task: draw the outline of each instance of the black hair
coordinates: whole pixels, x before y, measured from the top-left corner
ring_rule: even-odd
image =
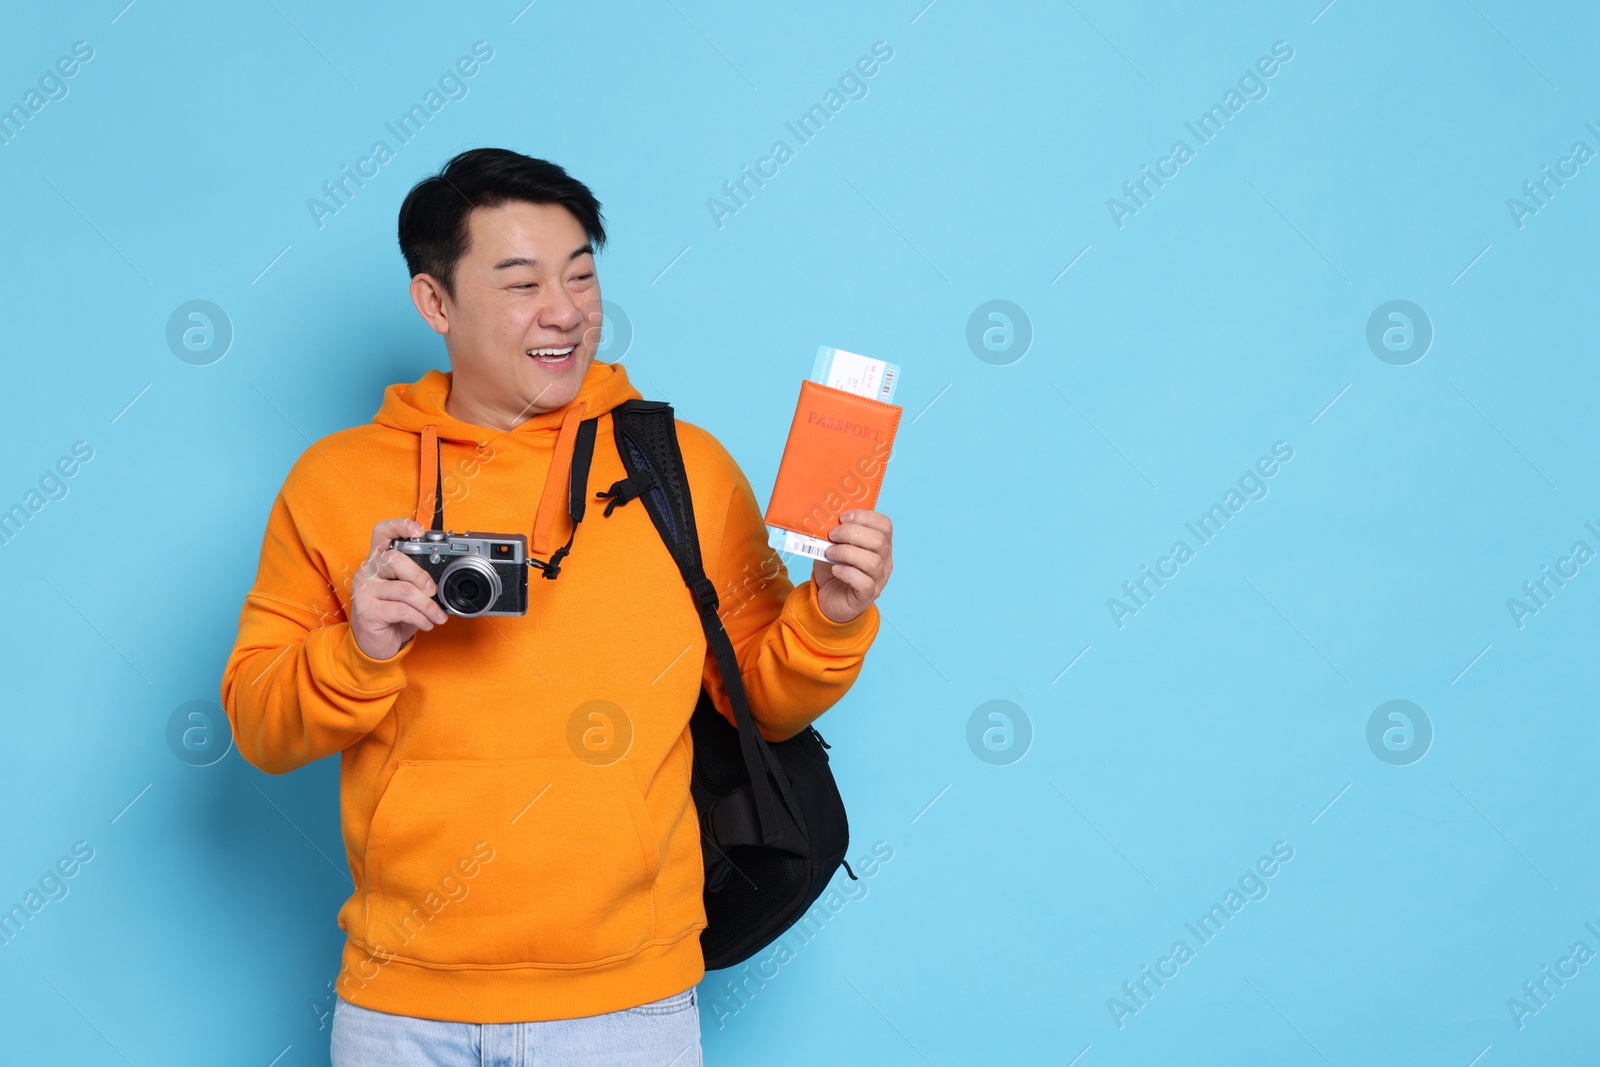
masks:
[[[398,240],[411,276],[426,273],[438,279],[453,300],[454,268],[467,250],[469,239],[468,218],[473,208],[490,208],[513,202],[562,205],[578,220],[597,253],[606,241],[601,205],[588,187],[554,163],[498,148],[481,148],[464,151],[451,159],[439,173],[422,180],[411,189],[399,209]]]

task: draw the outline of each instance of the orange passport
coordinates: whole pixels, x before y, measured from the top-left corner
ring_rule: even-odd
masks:
[[[825,540],[842,512],[853,507],[874,510],[902,408],[805,379],[764,520],[767,525]]]

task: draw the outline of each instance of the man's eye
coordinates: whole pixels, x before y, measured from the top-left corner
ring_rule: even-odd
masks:
[[[573,280],[576,281],[582,281],[594,278],[593,272],[577,275]]]
[[[529,282],[519,283],[513,285],[512,288],[517,289],[529,289],[537,287],[537,283]]]

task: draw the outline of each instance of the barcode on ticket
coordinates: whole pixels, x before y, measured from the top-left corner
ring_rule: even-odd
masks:
[[[783,550],[788,553],[801,555],[820,560],[827,561],[826,550],[832,542],[815,538],[789,531],[785,531]]]

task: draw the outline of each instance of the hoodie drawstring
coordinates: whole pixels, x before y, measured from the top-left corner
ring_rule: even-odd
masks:
[[[548,554],[553,535],[556,515],[566,509],[562,507],[570,475],[576,434],[587,408],[587,400],[572,403],[563,417],[535,519],[530,553],[541,558]],[[426,527],[432,522],[437,529],[442,509],[442,487],[438,429],[434,424],[424,425],[420,436],[417,502],[414,519]]]
[[[537,557],[548,557],[556,515],[566,509],[562,505],[567,490],[577,429],[587,409],[587,400],[578,400],[571,404],[563,418],[536,515],[530,552]]]

